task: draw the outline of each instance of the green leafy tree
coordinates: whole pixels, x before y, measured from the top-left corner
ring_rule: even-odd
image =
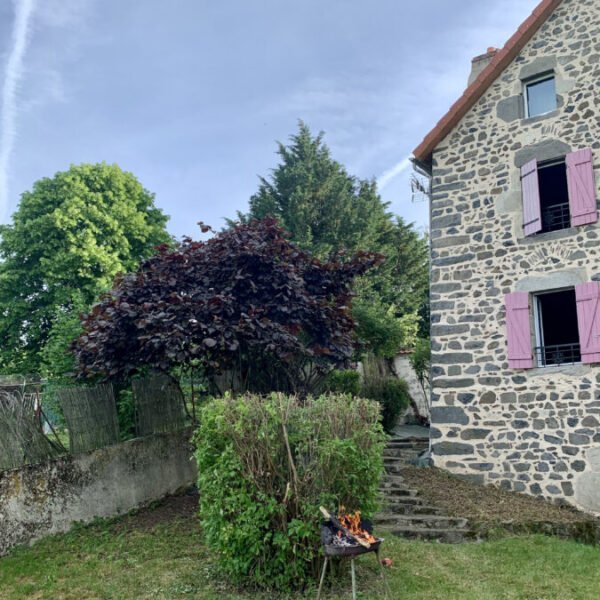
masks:
[[[380,199],[375,181],[361,180],[349,174],[343,166],[332,158],[321,133],[313,137],[306,123],[300,122],[298,132],[292,136],[288,145],[278,144],[279,161],[270,178],[261,178],[258,192],[251,197],[248,214],[237,213],[240,221],[245,222],[270,216],[277,218],[298,245],[321,258],[344,251],[353,252],[363,250],[379,252],[387,257],[384,263],[357,280],[355,290],[358,296],[354,303],[354,312],[360,337],[369,349],[379,356],[391,356],[406,344],[411,345],[415,341],[414,326],[421,319],[419,326],[422,332],[428,330],[428,251],[426,238],[399,217],[394,217],[388,210],[388,204]]]
[[[416,340],[416,332],[421,337],[429,337],[429,254],[427,238],[416,230],[412,224],[406,223],[401,217],[396,217],[391,228],[387,230],[381,244],[376,250],[387,257],[381,265],[359,280],[356,289],[361,302],[356,302],[356,310],[363,308],[363,314],[368,313],[372,321],[379,313],[379,328],[394,328],[399,333],[391,337],[401,341],[399,348],[412,348]],[[372,349],[376,355],[385,356],[389,353],[376,345],[375,339],[371,339]],[[390,323],[391,318],[402,319],[396,323]],[[360,317],[354,314],[359,322]],[[417,330],[412,325],[417,324]],[[404,333],[398,337],[403,329]]]
[[[52,326],[49,332],[46,342],[40,351],[41,373],[47,379],[57,383],[68,379],[76,373],[76,363],[73,354],[69,349],[70,345],[81,333],[83,329],[80,319],[80,315],[88,311],[89,307],[83,300],[80,293],[76,292],[68,305],[58,306],[52,320]]]
[[[377,294],[373,294],[371,298],[358,297],[353,300],[353,315],[357,323],[356,330],[358,337],[366,342],[374,355],[380,358],[391,359],[397,354],[399,349],[406,348],[412,348],[416,342],[419,325],[419,317],[414,311],[399,316],[394,305],[386,305]]]
[[[73,316],[79,307],[88,307],[101,292],[109,288],[117,272],[134,270],[142,259],[150,255],[156,245],[171,241],[166,230],[167,216],[154,206],[154,198],[131,173],[124,172],[118,166],[102,163],[73,166],[67,171],[36,181],[32,190],[24,193],[11,224],[0,227],[0,370],[7,372],[39,372],[42,362],[42,352],[56,323],[60,330],[52,338],[51,344],[54,349],[74,322]],[[45,360],[54,352],[49,349]]]

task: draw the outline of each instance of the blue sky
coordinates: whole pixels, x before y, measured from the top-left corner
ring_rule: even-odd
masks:
[[[20,193],[31,188],[33,181],[66,169],[71,163],[107,161],[134,173],[145,187],[156,194],[156,203],[171,217],[169,228],[174,235],[200,236],[195,223],[200,220],[218,227],[237,210],[244,210],[257,187],[258,175],[267,175],[277,162],[275,140],[285,141],[296,129],[297,119],[304,119],[314,131],[323,130],[334,157],[360,178],[380,178],[401,163],[464,89],[472,57],[505,42],[537,4],[537,0],[423,0],[409,3],[392,0],[4,0],[0,1],[0,79],[6,101],[7,83],[13,77],[12,101],[15,108],[1,120],[0,142],[12,138],[10,154],[0,174],[7,198],[0,198],[0,219],[5,223],[17,205]],[[424,229],[427,224],[427,205],[411,202],[407,170],[387,180],[380,193],[395,212]],[[31,9],[26,46],[16,74],[6,67],[14,47],[15,16],[18,3]]]

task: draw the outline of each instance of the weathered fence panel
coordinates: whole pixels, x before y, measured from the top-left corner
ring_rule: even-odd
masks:
[[[111,383],[88,387],[84,386],[65,388],[58,390],[59,401],[63,412],[69,433],[70,452],[75,455],[119,443],[119,430],[114,393]]]
[[[48,439],[43,432],[35,395],[30,394],[24,395],[15,389],[10,392],[0,390],[0,471],[17,468],[23,465],[42,462],[58,456],[59,450]]]
[[[136,435],[143,436],[180,430],[186,426],[183,394],[173,379],[163,374],[153,374],[141,379],[136,379],[132,382],[134,402],[136,411]]]

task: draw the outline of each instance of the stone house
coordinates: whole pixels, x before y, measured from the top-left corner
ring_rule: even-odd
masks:
[[[567,503],[600,514],[600,227],[597,202],[600,186],[600,0],[543,0],[501,50],[492,49],[474,60],[471,81],[463,95],[414,151],[415,167],[431,176],[431,232],[432,454],[435,465],[474,480]]]

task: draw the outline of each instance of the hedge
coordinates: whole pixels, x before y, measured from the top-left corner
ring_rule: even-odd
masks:
[[[382,455],[385,439],[379,420],[379,405],[375,402],[346,395],[326,395],[303,402],[279,393],[265,397],[250,395],[217,399],[202,408],[200,425],[195,435],[196,457],[199,469],[200,515],[206,543],[217,554],[222,571],[235,583],[282,590],[301,588],[316,575],[320,547],[318,506],[323,505],[334,511],[343,505],[349,510],[360,509],[367,517],[375,511],[378,485],[383,471]]]

